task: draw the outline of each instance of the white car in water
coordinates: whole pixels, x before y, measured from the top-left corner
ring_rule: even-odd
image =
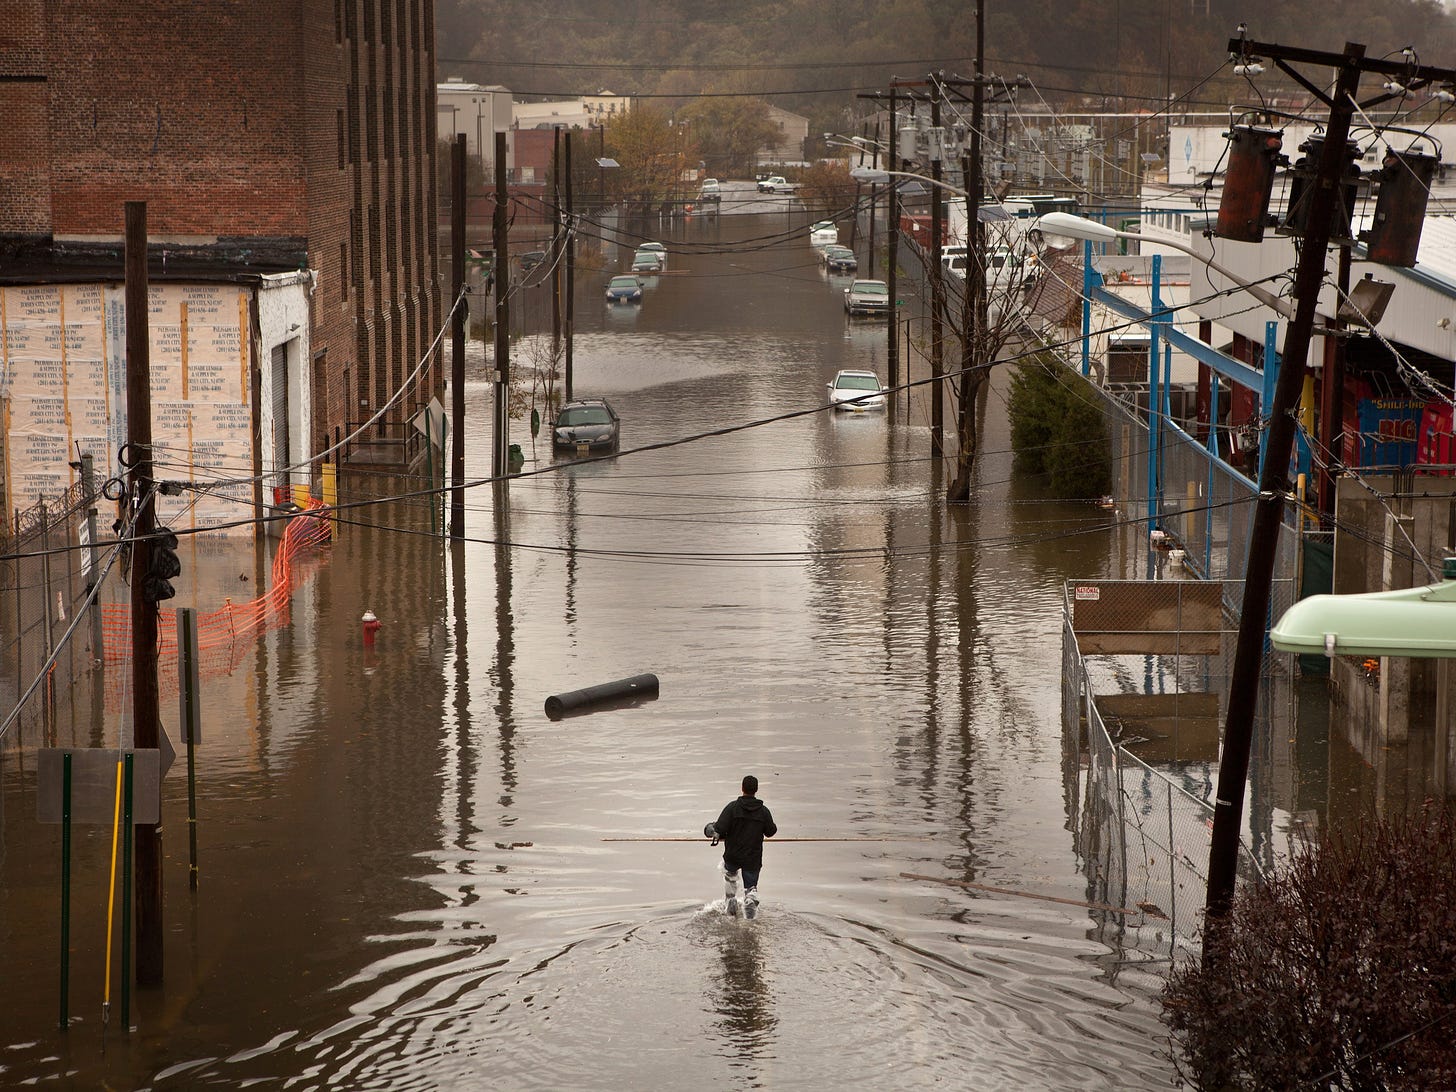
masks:
[[[860,280],[856,279],[844,292],[844,304],[846,312],[851,315],[888,315],[892,309],[886,282],[878,280]]]
[[[836,410],[859,412],[884,408],[886,399],[880,380],[874,372],[858,370],[840,370],[828,385],[829,400]]]

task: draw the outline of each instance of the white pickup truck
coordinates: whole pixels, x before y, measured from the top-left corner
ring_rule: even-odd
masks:
[[[796,191],[797,185],[789,182],[782,176],[771,176],[757,181],[757,190],[761,193],[792,193]]]

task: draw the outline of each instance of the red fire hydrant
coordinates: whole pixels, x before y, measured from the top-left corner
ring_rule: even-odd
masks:
[[[371,610],[366,609],[362,619],[362,631],[364,648],[369,649],[374,648],[376,634],[382,625]]]

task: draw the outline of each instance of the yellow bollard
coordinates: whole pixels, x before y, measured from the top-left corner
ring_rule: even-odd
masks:
[[[337,539],[340,529],[337,517],[333,513],[336,508],[338,499],[337,486],[337,466],[333,463],[324,463],[322,467],[321,487],[322,491],[322,501],[330,510],[330,525],[332,538]]]
[[[108,897],[103,992],[103,1025],[108,1021],[110,1005],[110,976],[115,907],[118,839],[121,825],[121,814],[123,771],[123,761],[119,758],[116,765],[116,775],[113,829],[109,891]]]

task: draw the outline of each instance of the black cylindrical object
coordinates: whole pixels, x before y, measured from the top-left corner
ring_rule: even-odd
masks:
[[[611,703],[628,702],[657,698],[659,690],[659,680],[655,674],[643,674],[548,697],[545,703],[545,711],[553,721],[569,713],[588,711]]]

